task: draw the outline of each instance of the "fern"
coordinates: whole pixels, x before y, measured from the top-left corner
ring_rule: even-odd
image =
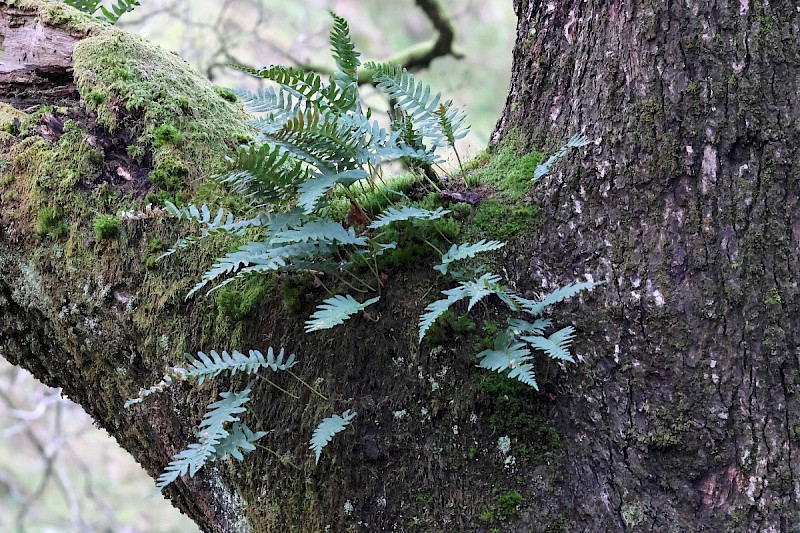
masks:
[[[537,180],[549,173],[553,165],[559,160],[565,156],[570,148],[577,148],[585,146],[594,142],[581,134],[576,134],[563,146],[555,153],[548,158],[545,162],[537,166],[534,175],[533,180]]]
[[[413,75],[403,68],[390,64],[382,64],[370,62],[364,66],[373,73],[373,80],[377,83],[377,87],[398,104],[420,128],[420,133],[424,136],[433,138],[436,145],[442,145],[445,139],[453,146],[456,139],[463,138],[468,132],[469,128],[464,124],[466,116],[463,110],[453,106],[452,101],[441,103],[441,92],[431,96],[430,86],[415,80]]]
[[[585,290],[590,290],[597,286],[605,283],[605,281],[597,282],[589,281],[571,284],[558,288],[547,295],[544,299],[535,302],[533,301],[521,299],[518,302],[524,311],[535,316],[540,314],[549,306],[570,298]]]
[[[175,455],[157,481],[156,488],[161,490],[179,477],[187,474],[192,477],[210,460],[215,458],[217,447],[221,441],[230,435],[225,425],[241,420],[236,415],[245,411],[243,405],[249,401],[250,388],[246,389],[238,393],[226,392],[219,393],[222,399],[209,405],[205,414],[199,426],[199,438],[197,443],[190,444],[186,449]]]
[[[442,264],[432,267],[443,274],[447,274],[449,265],[456,261],[471,258],[480,253],[497,250],[505,246],[505,243],[497,241],[490,241],[482,240],[474,244],[465,243],[459,246],[454,244],[446,254],[442,256]]]
[[[552,321],[549,319],[537,319],[533,324],[526,321],[519,319],[509,318],[508,323],[515,334],[518,335],[522,333],[526,333],[534,335],[541,335],[544,331],[544,330],[552,325]]]
[[[66,4],[87,14],[94,15],[99,9],[103,16],[97,16],[98,19],[114,24],[126,13],[131,11],[140,4],[138,0],[117,0],[117,3],[111,3],[111,10],[102,5],[102,0],[63,0]]]
[[[297,362],[293,353],[284,359],[286,351],[282,348],[276,357],[272,347],[267,350],[266,356],[258,350],[249,350],[249,357],[235,349],[231,355],[225,350],[220,354],[213,350],[207,355],[203,352],[198,352],[196,358],[186,353],[189,364],[186,370],[188,376],[198,378],[198,384],[202,384],[206,378],[213,378],[224,372],[228,372],[234,375],[238,372],[250,374],[257,373],[261,368],[270,369],[275,372],[291,369]]]
[[[249,146],[239,147],[234,157],[229,160],[229,170],[217,176],[218,180],[229,187],[232,192],[242,195],[260,205],[269,204],[285,205],[293,199],[296,188],[308,178],[310,171],[299,162],[291,158],[289,153],[281,147],[264,144],[259,147]]]
[[[532,359],[530,350],[526,349],[524,343],[517,343],[495,346],[495,349],[485,350],[476,355],[480,360],[479,366],[486,369],[500,373],[504,373],[508,372],[507,376],[511,379],[516,379],[530,386],[538,391],[538,386],[533,371],[533,364],[529,362]]]
[[[545,352],[549,357],[553,359],[571,362],[575,362],[569,351],[569,347],[574,337],[575,329],[570,326],[562,329],[546,338],[541,336],[526,336],[521,339],[536,348]]]
[[[270,433],[265,431],[254,432],[246,425],[239,423],[235,423],[231,427],[227,436],[222,438],[215,447],[215,458],[224,460],[229,455],[240,461],[244,460],[243,453],[253,452],[256,448],[253,443]]]
[[[347,410],[340,415],[334,415],[324,419],[316,428],[313,433],[310,443],[310,448],[315,452],[315,464],[318,464],[322,451],[336,434],[344,430],[351,422],[356,417],[357,413],[351,410]]]
[[[419,220],[432,220],[441,218],[451,212],[440,207],[433,211],[409,206],[404,206],[398,209],[393,207],[384,210],[369,226],[370,229],[378,229],[386,226],[394,222],[402,221],[406,221],[414,219]]]
[[[346,229],[340,223],[324,219],[322,220],[309,222],[301,226],[276,233],[273,242],[278,243],[305,243],[309,242],[338,243],[343,245],[366,246],[367,242],[366,237],[357,237],[353,227]]]
[[[357,84],[358,80],[357,70],[360,65],[359,54],[356,50],[350,36],[349,26],[346,20],[340,17],[334,13],[330,12],[334,22],[330,37],[331,50],[337,66],[338,72],[334,74],[333,81],[336,85],[345,86],[351,86]]]
[[[348,295],[343,296],[337,295],[323,301],[316,311],[305,324],[305,332],[309,332],[332,328],[343,323],[353,315],[365,309],[370,305],[378,301],[379,297],[372,298],[362,303],[357,302],[352,296]]]
[[[426,332],[441,315],[442,315],[455,303],[466,298],[470,298],[468,309],[469,310],[482,299],[490,294],[496,294],[500,291],[505,290],[499,284],[499,276],[488,273],[473,281],[462,282],[460,286],[455,288],[443,291],[447,298],[432,303],[427,306],[424,313],[420,318],[419,341],[422,342]]]

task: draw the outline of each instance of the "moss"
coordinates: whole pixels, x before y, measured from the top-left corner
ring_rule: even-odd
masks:
[[[48,237],[58,239],[66,236],[69,231],[67,226],[63,222],[63,210],[59,208],[54,208],[46,207],[39,210],[37,217],[38,223],[36,230],[37,235],[42,238]]]
[[[497,508],[497,512],[496,512],[498,520],[505,521],[519,515],[519,509],[523,502],[523,496],[518,490],[511,490],[498,496],[496,500]]]
[[[107,215],[98,215],[95,219],[93,224],[95,236],[95,239],[98,241],[112,238],[118,235],[120,227],[120,221],[115,217]]]
[[[156,167],[149,175],[148,178],[155,186],[164,191],[175,192],[181,190],[184,186],[185,178],[190,175],[189,168],[180,161],[176,156],[170,155],[161,158]]]
[[[216,304],[218,317],[223,318],[227,318],[233,321],[240,321],[250,315],[256,304],[267,294],[272,290],[273,284],[264,277],[251,277],[242,282],[229,284],[217,291],[215,300]]]
[[[699,91],[699,85],[696,81],[692,81],[687,84],[686,90],[685,88],[686,93],[692,95],[696,95]]]
[[[279,290],[283,300],[283,306],[284,310],[290,313],[299,314],[306,309],[313,298],[312,285],[315,277],[312,274],[305,272],[292,274],[283,279],[279,286]]]
[[[764,305],[774,305],[779,304],[783,302],[783,300],[777,287],[773,286],[770,290],[767,296],[764,300]]]
[[[166,145],[180,146],[184,140],[184,136],[176,127],[171,124],[162,124],[153,131],[153,138],[152,143],[155,148],[160,148]]]
[[[214,86],[214,90],[220,97],[229,102],[237,102],[237,96],[231,91],[222,87],[218,86]]]
[[[134,136],[135,145],[153,147],[153,166],[157,171],[151,180],[168,190],[177,189],[178,181],[194,183],[213,172],[223,164],[223,158],[238,138],[252,137],[253,131],[248,123],[249,117],[240,105],[221,98],[212,84],[176,55],[147,42],[142,38],[104,25],[104,31],[76,43],[73,54],[76,83],[88,109],[97,113],[98,122],[113,132],[122,126]],[[176,172],[175,161],[181,165],[182,170]],[[190,168],[181,161],[193,161]]]
[[[479,182],[494,186],[505,194],[509,201],[516,202],[525,196],[533,185],[533,178],[536,168],[544,161],[545,157],[541,152],[532,151],[525,153],[517,133],[513,132],[507,135],[503,144],[494,153],[488,152],[479,155],[475,160],[481,164],[474,171],[474,179]],[[467,166],[471,168],[474,164],[470,162]]]
[[[473,218],[470,223],[471,231],[482,238],[489,238],[503,240],[507,240],[515,236],[529,232],[531,227],[539,224],[540,208],[534,205],[508,205],[496,200],[488,200],[481,203],[478,207]]]

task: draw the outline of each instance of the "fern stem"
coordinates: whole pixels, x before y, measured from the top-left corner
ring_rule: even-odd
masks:
[[[343,271],[346,272],[352,277],[360,282],[367,290],[357,288],[353,285],[344,279],[340,276],[337,276],[338,281],[344,284],[349,288],[353,290],[362,294],[370,292],[375,292],[375,290],[358,277],[346,270]],[[333,295],[333,293],[330,294]]]
[[[283,392],[294,399],[299,399],[299,396],[294,394],[287,390],[281,387],[270,380],[269,379],[259,375],[258,378],[262,379],[274,387]]]
[[[426,239],[423,238],[423,242],[424,242],[430,246],[441,256],[445,255],[444,254],[441,250],[432,243]]]
[[[271,449],[258,443],[254,443],[254,445],[274,455],[279,459],[282,464],[287,464],[293,467],[298,470],[303,470],[291,461],[280,454],[274,450]]]
[[[465,185],[467,185],[466,180],[463,164],[458,151],[456,148],[455,144],[453,144],[452,147],[458,163],[459,165],[460,170],[462,178],[463,180],[464,178]]]
[[[325,401],[328,401],[328,398],[322,394],[319,390],[314,387],[310,385],[297,375],[290,370],[287,369],[287,372],[305,386],[311,391]]]

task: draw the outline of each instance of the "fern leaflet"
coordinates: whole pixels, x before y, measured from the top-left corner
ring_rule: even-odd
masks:
[[[569,352],[569,347],[574,338],[575,329],[570,326],[562,329],[554,333],[547,338],[540,336],[525,336],[521,338],[532,346],[545,352],[550,358],[574,363],[575,361]]]
[[[187,367],[187,375],[198,379],[198,384],[202,384],[206,378],[213,378],[224,372],[229,372],[234,375],[238,372],[253,374],[264,368],[268,368],[274,371],[290,369],[297,363],[294,353],[285,358],[285,350],[281,349],[276,357],[272,347],[269,347],[266,356],[258,350],[249,350],[249,357],[236,350],[231,354],[224,350],[221,354],[213,350],[207,355],[203,352],[198,352],[196,358],[189,354],[185,354],[189,363]]]
[[[545,162],[537,166],[534,175],[533,180],[537,180],[549,173],[552,167],[557,161],[566,156],[569,149],[582,147],[592,143],[592,141],[582,134],[576,134],[563,146],[555,153],[548,158]]]
[[[369,226],[370,229],[376,229],[384,227],[394,222],[412,220],[412,219],[421,220],[431,220],[438,219],[451,212],[440,207],[433,211],[409,206],[404,206],[398,209],[393,207],[384,210]]]
[[[310,443],[310,448],[315,452],[315,464],[318,464],[322,451],[336,434],[344,430],[351,422],[356,417],[357,413],[348,409],[340,416],[335,414],[330,417],[324,419],[316,428],[313,433]]]
[[[362,304],[357,301],[350,295],[337,295],[323,301],[316,311],[305,324],[305,332],[309,332],[332,328],[343,323],[353,315],[365,309],[370,305],[378,301],[379,297],[372,298],[366,301]]]
[[[220,440],[215,448],[215,458],[224,460],[229,455],[240,461],[244,459],[243,453],[253,452],[256,448],[254,443],[269,433],[264,431],[254,432],[246,425],[239,423],[235,423],[231,427],[228,435]]]
[[[505,246],[505,243],[498,241],[490,241],[482,240],[474,244],[465,243],[459,246],[454,244],[447,253],[442,256],[442,264],[432,267],[443,274],[447,274],[449,264],[456,261],[474,257],[477,254],[496,250]]]
[[[515,343],[502,346],[497,346],[492,350],[485,350],[477,354],[477,357],[481,359],[479,366],[486,369],[501,373],[508,371],[508,377],[512,379],[517,379],[538,391],[538,386],[533,371],[533,364],[529,362],[532,358],[531,353],[525,346],[524,343]]]
[[[173,461],[169,463],[165,470],[159,477],[155,487],[160,490],[179,477],[187,474],[191,477],[210,460],[215,457],[216,448],[221,441],[231,433],[225,428],[226,424],[240,421],[236,415],[246,410],[243,406],[249,399],[250,388],[248,388],[238,393],[226,392],[219,393],[222,399],[209,405],[202,421],[199,426],[199,438],[197,443],[192,443],[184,450],[173,457]]]

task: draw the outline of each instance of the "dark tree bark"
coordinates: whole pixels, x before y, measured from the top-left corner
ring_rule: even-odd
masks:
[[[541,261],[557,280],[585,272],[610,280],[601,305],[581,310],[580,323],[590,319],[603,334],[582,344],[584,362],[552,414],[570,437],[570,452],[563,460],[562,498],[555,507],[571,510],[574,530],[731,531],[797,531],[799,487],[800,398],[798,394],[800,241],[800,109],[795,103],[800,87],[800,12],[795,1],[688,2],[572,0],[548,3],[515,0],[519,22],[510,93],[496,136],[500,140],[516,127],[532,146],[552,148],[573,133],[584,131],[598,143],[539,186],[546,222],[528,244],[537,256],[516,266],[521,278],[539,270]],[[539,494],[547,503],[556,503],[552,486]]]
[[[579,364],[549,375],[546,395],[487,381],[470,360],[477,338],[452,328],[438,345],[416,343],[418,316],[434,293],[453,285],[432,276],[428,266],[394,270],[371,320],[356,320],[330,334],[303,335],[303,323],[324,292],[308,284],[301,292],[281,278],[276,289],[259,295],[251,313],[234,318],[213,297],[185,302],[184,297],[225,244],[188,251],[153,268],[153,251],[183,234],[177,227],[148,220],[124,224],[112,240],[94,234],[94,215],[142,208],[155,186],[146,178],[153,169],[181,169],[182,192],[191,196],[233,143],[248,133],[245,115],[174,56],[49,0],[1,1],[0,154],[6,164],[0,188],[0,354],[65,392],[85,409],[154,476],[188,443],[205,407],[222,390],[245,386],[240,378],[195,387],[177,386],[126,411],[122,402],[154,382],[186,352],[285,346],[299,356],[298,374],[308,383],[320,377],[326,403],[284,376],[271,376],[298,399],[257,382],[248,421],[255,430],[275,430],[264,443],[292,459],[298,470],[261,449],[236,462],[213,464],[167,488],[167,496],[205,531],[472,530],[497,526],[506,531],[796,531],[798,519],[798,321],[800,242],[797,109],[800,14],[792,2],[686,2],[570,0],[552,3],[516,0],[519,23],[511,90],[495,139],[501,144],[513,129],[532,147],[551,149],[575,132],[584,131],[599,141],[568,160],[535,188],[545,221],[508,247],[502,262],[518,290],[528,293],[590,276],[610,282],[588,299],[560,309],[557,322],[577,325]],[[358,422],[330,445],[318,467],[307,450],[310,433],[323,416],[351,407],[359,412]],[[151,132],[166,121],[186,133],[182,143],[156,145]],[[508,464],[497,444],[510,435],[517,464]],[[291,313],[283,298],[300,301],[301,313]],[[487,307],[481,326],[497,316]]]

